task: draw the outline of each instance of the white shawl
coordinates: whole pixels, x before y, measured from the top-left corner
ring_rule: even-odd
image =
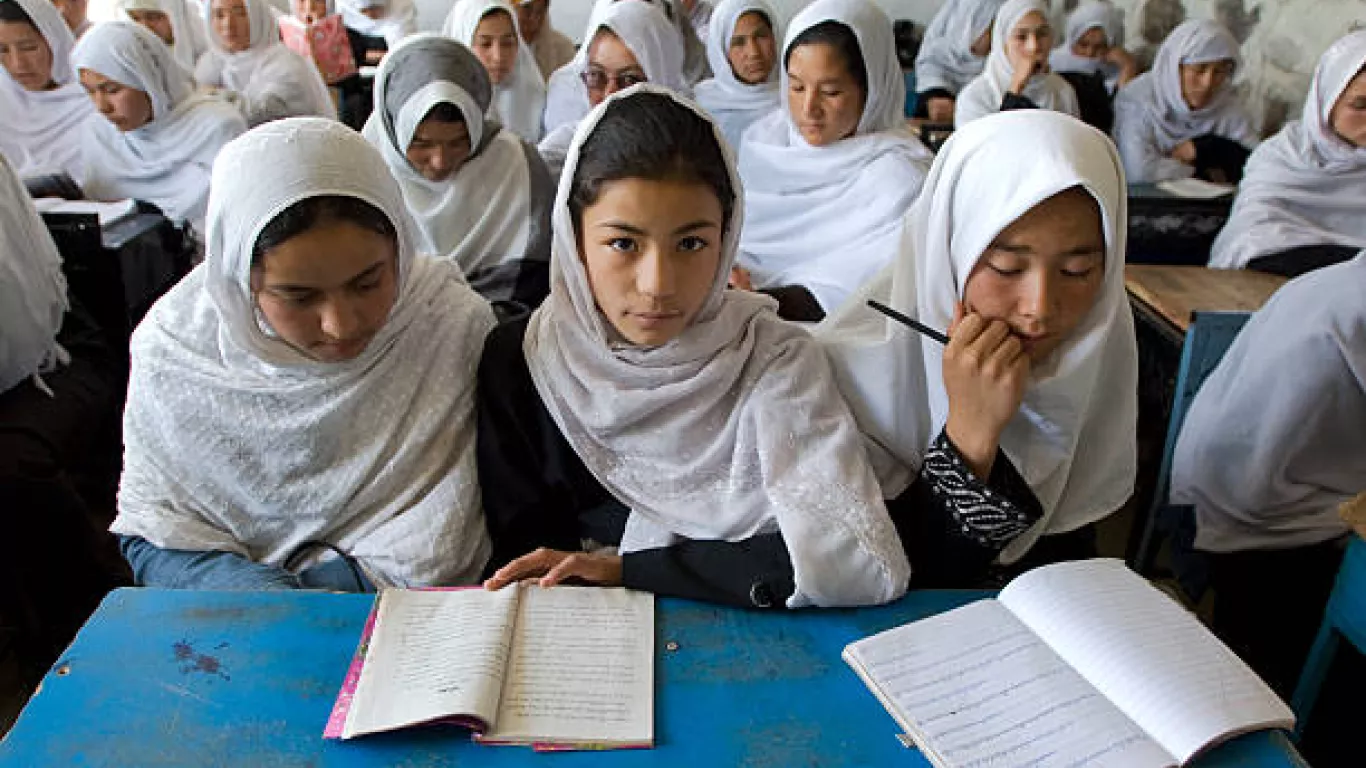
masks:
[[[506,262],[524,258],[532,239],[531,174],[524,145],[517,137],[484,117],[490,97],[490,86],[484,67],[467,48],[448,38],[425,32],[410,36],[388,53],[378,69],[375,87],[375,107],[362,132],[366,139],[379,150],[400,188],[409,213],[415,221],[421,251],[457,263],[466,276],[475,279],[480,272]],[[442,102],[459,108],[469,132],[472,155],[449,179],[441,182],[427,181],[408,161],[405,154],[415,131],[431,109]]]
[[[984,71],[960,93],[955,106],[955,125],[959,128],[974,120],[999,111],[1014,74],[1014,68],[1006,54],[1006,44],[1013,30],[1028,13],[1037,12],[1047,21],[1049,12],[1047,4],[1042,0],[1010,0],[1001,7],[994,24],[991,50]],[[1021,95],[1033,102],[1038,108],[1056,111],[1078,118],[1080,112],[1075,92],[1069,83],[1058,74],[1050,71],[1033,75],[1027,82]]]
[[[816,334],[828,347],[840,385],[870,443],[871,456],[888,498],[897,495],[915,479],[923,453],[947,421],[948,401],[942,378],[942,346],[864,306],[866,299],[877,299],[935,328],[948,329],[973,267],[998,234],[1030,209],[1059,192],[1082,185],[1101,208],[1106,239],[1105,283],[1095,305],[1051,358],[1035,364],[1021,408],[1002,434],[1000,447],[1030,486],[1045,511],[1041,521],[1001,553],[1006,564],[1020,558],[1041,534],[1066,533],[1117,511],[1132,492],[1136,469],[1137,355],[1132,319],[1123,283],[1128,191],[1115,147],[1099,130],[1046,109],[998,113],[958,129],[937,155],[923,193],[910,213],[899,257],[839,313],[818,326]]]
[[[1230,218],[1213,245],[1210,267],[1242,268],[1252,259],[1301,246],[1327,244],[1366,249],[1366,148],[1351,145],[1336,134],[1330,123],[1331,110],[1349,83],[1366,65],[1366,31],[1358,31],[1341,38],[1322,55],[1299,121],[1287,124],[1278,135],[1257,148],[1249,158]]]
[[[211,166],[221,147],[245,130],[245,124],[237,110],[221,100],[195,95],[190,75],[176,63],[168,47],[154,33],[130,21],[99,23],[82,37],[72,55],[73,64],[149,94],[153,113],[151,122],[125,133],[103,118],[88,125],[83,137],[84,191],[93,199],[112,200],[130,198],[151,202],[176,223],[191,222],[197,230],[206,210]]]
[[[667,545],[685,539],[738,541],[762,533],[780,532],[792,558],[796,586],[788,607],[875,604],[895,599],[905,591],[910,569],[859,441],[858,429],[831,378],[828,364],[809,334],[777,318],[771,299],[726,288],[743,219],[743,199],[736,200],[709,295],[691,324],[675,339],[659,347],[643,348],[624,343],[598,310],[578,250],[569,201],[580,150],[612,103],[644,93],[665,95],[705,117],[698,109],[668,90],[645,84],[614,95],[582,121],[571,148],[554,209],[550,296],[530,320],[523,344],[529,370],[542,401],[561,431],[594,476],[631,511],[621,545],[623,553]],[[729,150],[716,132],[737,195],[741,191]],[[802,435],[792,433],[793,413],[801,414]]]
[[[1285,284],[1247,324],[1196,395],[1177,442],[1172,471],[1172,501],[1196,506],[1197,548],[1218,552],[1299,547],[1326,541],[1348,532],[1337,512],[1338,505],[1366,489],[1366,302],[1366,255],[1360,254],[1352,261],[1319,269]]]
[[[250,45],[246,50],[231,53],[224,47],[215,30],[210,29],[212,52],[200,60],[194,76],[200,84],[228,89],[249,126],[254,126],[284,117],[315,116],[337,119],[336,107],[316,65],[291,50],[281,42],[278,23],[266,0],[244,0],[250,22]],[[204,2],[205,21],[211,24],[212,0]]]
[[[858,39],[868,78],[868,95],[855,134],[827,146],[813,147],[799,134],[786,107],[753,124],[744,136],[740,153],[740,173],[746,184],[746,205],[750,216],[740,242],[740,264],[751,272],[758,288],[801,284],[810,290],[828,314],[843,303],[846,297],[894,258],[904,215],[919,194],[932,154],[904,127],[905,86],[895,53],[890,20],[871,0],[817,0],[791,21],[783,46],[784,55],[801,32],[828,20],[846,25]],[[788,77],[784,67],[779,93],[788,92]]]
[[[156,11],[164,14],[169,18],[174,38],[172,49],[175,59],[188,71],[193,73],[201,56],[211,50],[205,20],[196,14],[199,8],[191,9],[188,4],[189,0],[117,0],[116,5],[121,18],[132,21],[129,11]]]
[[[1082,37],[1093,29],[1100,29],[1105,33],[1108,45],[1116,47],[1124,45],[1124,27],[1121,13],[1107,0],[1086,0],[1074,9],[1067,17],[1064,40],[1050,53],[1050,66],[1054,72],[1074,72],[1086,74],[1098,74],[1104,77],[1108,88],[1113,91],[1117,85],[1120,71],[1118,66],[1105,60],[1082,57],[1073,52],[1073,48]]]
[[[767,0],[723,0],[711,15],[710,35],[707,41],[707,51],[713,77],[696,85],[696,100],[715,120],[733,149],[738,151],[744,131],[753,123],[779,108],[782,104],[779,89],[781,62],[776,59],[767,81],[756,85],[744,83],[736,77],[728,57],[730,41],[739,20],[745,13],[758,12],[769,21],[775,40],[783,39],[781,19]]]
[[[362,35],[384,39],[388,48],[393,48],[406,37],[416,32],[416,8],[411,0],[335,0],[341,13],[346,27]],[[375,6],[387,6],[387,14],[379,20],[370,19],[361,10]]]
[[[4,157],[0,155],[0,393],[6,392],[24,379],[53,369],[68,360],[67,354],[55,340],[68,305],[66,280],[63,274],[61,258],[44,224],[37,213],[26,190]]]
[[[297,117],[262,126],[226,147],[214,172],[206,261],[158,302],[133,335],[131,380],[124,423],[125,463],[113,532],[145,538],[160,548],[228,551],[277,567],[305,540],[326,540],[354,556],[380,587],[470,584],[478,578],[489,552],[475,470],[475,369],[493,314],[451,266],[416,255],[401,195],[380,157],[357,133],[335,121]],[[339,363],[315,363],[266,328],[249,287],[253,246],[262,228],[293,203],[319,195],[355,196],[382,211],[398,229],[398,296],[386,323],[359,358]]]
[[[76,42],[55,7],[47,0],[0,0],[17,3],[30,17],[52,51],[52,79],[58,87],[49,91],[30,91],[12,79],[5,67],[0,67],[0,152],[6,156],[17,173],[22,176],[64,172],[80,183],[84,182],[84,168],[81,159],[82,137],[88,125],[103,122],[80,83],[69,58]]]
[[[522,41],[515,11],[507,0],[458,0],[452,8],[445,22],[443,34],[472,49],[477,28],[482,19],[493,11],[503,11],[511,18],[517,38],[518,50],[516,66],[503,83],[494,85],[488,116],[521,138],[534,144],[542,137],[542,122],[546,98],[546,86],[531,50]]]
[[[1172,150],[1184,141],[1209,134],[1221,136],[1240,143],[1250,149],[1257,145],[1258,139],[1249,115],[1238,101],[1231,82],[1227,83],[1208,105],[1198,111],[1192,111],[1181,94],[1179,66],[1225,60],[1240,62],[1238,41],[1217,22],[1206,20],[1188,20],[1173,30],[1159,48],[1152,71],[1138,77],[1116,95],[1114,104],[1115,118],[1113,133],[1130,183],[1147,183],[1193,176],[1194,168],[1169,157]]]
[[[916,90],[921,93],[934,88],[942,88],[956,95],[982,72],[987,58],[972,54],[971,47],[991,26],[996,15],[1005,0],[948,0],[935,15],[925,33],[915,63]]]

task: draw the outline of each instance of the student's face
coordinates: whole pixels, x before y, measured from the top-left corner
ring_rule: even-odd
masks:
[[[1180,81],[1182,96],[1190,110],[1199,110],[1209,105],[1231,77],[1235,66],[1233,60],[1220,60],[1220,61],[1180,65]]]
[[[81,83],[92,99],[97,110],[121,131],[132,131],[150,122],[153,118],[153,109],[150,97],[146,92],[127,86],[117,81],[107,78],[93,70],[81,69],[79,75]]]
[[[787,65],[789,82],[787,98],[790,115],[799,132],[808,144],[816,147],[829,145],[853,134],[856,130],[864,108],[865,94],[835,47],[824,43],[800,45],[791,51]]]
[[[993,30],[993,25],[989,24],[986,29],[970,47],[970,52],[978,57],[984,57],[988,55],[991,50]]]
[[[250,47],[250,19],[245,0],[212,0],[212,25],[224,48],[231,52],[240,52]]]
[[[86,22],[88,0],[53,0],[53,5],[58,9],[69,29],[73,32]]]
[[[523,40],[528,43],[535,41],[540,33],[548,12],[549,0],[532,0],[532,2],[518,3],[514,5],[518,18],[518,24]]]
[[[127,14],[131,20],[145,27],[154,33],[164,42],[168,45],[173,45],[175,41],[173,27],[169,17],[165,12],[150,10],[128,10]]]
[[[705,183],[625,179],[603,183],[596,202],[584,209],[578,230],[579,248],[598,309],[627,341],[643,347],[659,346],[679,336],[691,322],[709,295],[721,255],[723,212],[716,194]]]
[[[1330,112],[1330,124],[1335,133],[1345,141],[1357,147],[1366,147],[1366,70],[1362,70],[1353,78],[1336,101]]]
[[[1072,46],[1072,52],[1079,57],[1090,59],[1103,59],[1108,52],[1109,46],[1105,30],[1098,27],[1087,30]]]
[[[1011,30],[1005,45],[1007,57],[1011,62],[1026,61],[1033,63],[1036,72],[1047,71],[1049,54],[1052,48],[1053,37],[1051,25],[1041,13],[1035,11],[1027,14],[1021,18]]]
[[[510,76],[516,64],[519,44],[516,31],[511,17],[505,11],[494,11],[484,16],[477,26],[473,40],[473,51],[488,73],[491,82],[495,85],[501,84]]]
[[[600,30],[595,37],[589,52],[589,64],[584,78],[590,104],[595,107],[612,94],[635,84],[648,81],[645,71],[632,52],[619,37],[607,30]]]
[[[25,89],[31,91],[49,90],[54,84],[52,78],[53,54],[46,41],[33,25],[23,22],[0,22],[0,62],[13,80]]]
[[[469,132],[465,122],[445,122],[429,117],[422,121],[416,129],[405,153],[409,162],[425,179],[435,182],[445,181],[454,175],[468,159],[472,150]]]
[[[293,15],[306,23],[313,23],[328,16],[326,0],[292,0],[291,6]]]
[[[964,295],[964,306],[988,319],[1001,319],[1009,324],[1034,363],[1044,360],[1070,336],[1096,302],[1104,283],[1105,245],[1100,209],[1092,197],[1081,189],[1072,189],[1054,196],[1035,206],[1000,233],[984,252],[968,277]]]
[[[753,85],[765,82],[772,71],[776,56],[776,46],[771,27],[766,18],[758,12],[748,12],[741,15],[736,24],[730,40],[727,55],[733,73],[741,82]]]
[[[397,296],[397,250],[393,239],[348,221],[326,220],[266,252],[251,272],[251,287],[257,306],[273,330],[287,343],[313,359],[323,362],[342,362],[359,356],[385,323]]]

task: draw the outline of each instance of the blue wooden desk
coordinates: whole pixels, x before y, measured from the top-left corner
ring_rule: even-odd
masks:
[[[110,595],[50,674],[0,747],[0,765],[7,766],[496,766],[530,765],[577,766],[843,766],[928,765],[919,754],[900,745],[894,722],[839,657],[844,644],[859,637],[956,606],[983,595],[970,592],[915,593],[892,607],[867,610],[761,614],[664,599],[657,604],[657,746],[654,750],[540,755],[521,748],[474,745],[463,731],[447,728],[412,730],[343,743],[324,741],[320,735],[372,601],[366,596],[301,593],[206,593],[124,589]],[[1282,734],[1260,733],[1233,742],[1199,763],[1203,766],[1304,766]]]

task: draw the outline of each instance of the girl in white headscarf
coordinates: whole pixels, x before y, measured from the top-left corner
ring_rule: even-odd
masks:
[[[692,93],[682,73],[683,50],[674,26],[656,5],[636,0],[623,0],[606,4],[580,50],[580,54],[566,69],[580,65],[575,80],[576,94],[591,108],[613,93],[640,82],[650,82],[688,97]],[[573,122],[562,124],[547,133],[538,148],[553,176],[558,178],[578,123],[576,117]]]
[[[953,123],[955,99],[960,92],[982,72],[992,45],[991,37],[993,21],[1005,0],[947,0],[936,13],[925,33],[915,63],[915,82],[917,93],[915,116],[940,124]]]
[[[1113,92],[1132,81],[1139,73],[1136,59],[1124,48],[1124,30],[1121,13],[1107,0],[1087,0],[1075,8],[1067,17],[1064,38],[1048,57],[1052,70],[1059,73],[1073,73],[1098,76],[1104,80],[1109,91]]]
[[[570,148],[555,207],[551,295],[530,319],[502,326],[490,336],[480,368],[480,473],[497,569],[488,587],[537,576],[546,585],[571,578],[757,607],[863,605],[890,601],[904,592],[910,572],[861,446],[857,428],[837,391],[821,350],[804,331],[777,318],[770,299],[726,288],[745,207],[734,165],[719,132],[698,108],[669,90],[644,83],[606,101],[583,121]],[[807,430],[794,437],[791,414],[800,413]],[[615,546],[619,553],[590,553],[598,545]]]
[[[359,135],[336,121],[295,117],[261,126],[226,147],[214,172],[206,261],[158,302],[134,334],[118,517],[113,524],[140,584],[193,588],[385,587],[469,584],[477,578],[489,553],[475,474],[475,368],[493,314],[451,263],[420,256],[399,188],[378,152]]]
[[[69,60],[75,41],[62,18],[48,0],[0,0],[0,50],[22,46],[27,53],[0,58],[0,150],[20,176],[65,173],[78,183],[82,182],[84,170],[81,158],[81,141],[87,125],[99,119]],[[19,62],[18,72],[10,70],[14,62]]]
[[[225,96],[237,106],[250,127],[283,117],[302,116],[337,117],[335,104],[315,65],[292,51],[281,42],[277,22],[266,0],[207,0],[203,9],[213,44],[213,53],[202,58],[194,74],[200,85],[223,90]]]
[[[545,102],[545,84],[530,49],[522,43],[514,10],[507,0],[458,0],[447,17],[444,27],[444,34],[463,44],[478,57],[488,73],[494,91],[487,115],[521,138],[534,144],[540,140]]]
[[[386,48],[393,48],[406,37],[417,32],[415,7],[412,0],[336,0],[346,26],[361,35],[382,40]]]
[[[484,68],[469,50],[450,38],[420,33],[405,40],[387,55],[376,76],[375,108],[362,133],[379,150],[400,187],[423,251],[457,263],[472,286],[490,301],[512,301],[534,308],[548,291],[547,268],[550,251],[550,207],[554,197],[554,182],[534,147],[485,117],[492,92]]]
[[[245,122],[235,108],[220,100],[195,94],[191,76],[175,62],[169,48],[154,33],[129,21],[100,23],[79,41],[71,58],[99,111],[108,119],[91,124],[83,135],[84,192],[93,199],[112,200],[131,198],[152,203],[177,224],[188,222],[199,230],[206,209],[211,166],[221,147],[245,130]]]
[[[922,194],[910,214],[899,256],[838,315],[817,328],[816,334],[828,347],[841,387],[869,441],[870,454],[888,498],[897,494],[921,471],[927,445],[948,443],[975,477],[988,478],[1004,459],[1017,470],[1042,508],[1042,518],[1002,551],[1000,562],[1013,565],[1094,555],[1093,523],[1120,509],[1132,492],[1136,468],[1137,356],[1133,325],[1123,283],[1127,195],[1121,163],[1108,137],[1083,123],[1049,110],[1026,110],[995,114],[958,129],[938,153]],[[933,341],[863,305],[873,298],[935,329],[948,330],[948,346]]]
[[[1130,183],[1147,183],[1196,176],[1210,181],[1237,182],[1241,177],[1243,164],[1258,141],[1250,116],[1237,99],[1230,82],[1240,59],[1238,41],[1214,20],[1188,20],[1171,32],[1158,51],[1152,71],[1138,77],[1116,95],[1114,135]]]
[[[1277,135],[1257,148],[1251,155],[1228,222],[1214,243],[1209,266],[1223,268],[1252,268],[1291,276],[1351,258],[1366,245],[1366,222],[1361,201],[1366,200],[1366,40],[1366,31],[1358,31],[1339,39],[1321,57],[1300,120],[1286,125]]]
[[[744,132],[751,124],[781,107],[776,49],[783,32],[777,14],[767,0],[722,0],[712,16],[707,51],[713,77],[698,84],[695,95],[697,101],[716,121],[733,149],[738,150]]]
[[[194,72],[200,58],[211,49],[204,19],[198,15],[198,8],[190,9],[187,0],[118,0],[116,4],[123,18],[141,24],[159,36],[172,50],[176,60],[188,71]]]
[[[894,258],[904,215],[918,194],[932,155],[904,126],[905,91],[888,17],[870,0],[818,0],[800,13],[789,26],[784,44],[780,93],[787,95],[785,107],[752,125],[743,137],[739,155],[749,217],[740,242],[740,262],[756,289],[779,290],[784,318],[814,320],[840,307],[846,297]]]
[[[1068,82],[1049,69],[1049,54],[1052,48],[1053,35],[1048,16],[1048,6],[1041,0],[1009,0],[999,11],[993,26],[992,49],[983,72],[958,95],[954,124],[959,127],[988,114],[1013,109],[1047,109],[1079,117],[1080,109],[1076,94]]]

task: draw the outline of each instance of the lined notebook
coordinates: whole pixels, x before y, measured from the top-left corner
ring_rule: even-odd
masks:
[[[323,736],[343,739],[416,725],[444,722],[471,728],[482,743],[529,745],[544,750],[624,748],[645,748],[653,745],[654,602],[651,594],[616,588],[568,587],[544,588],[524,584],[492,592],[478,589],[381,591]]]
[[[1117,560],[1100,559],[1056,564],[1017,577],[993,600],[984,600],[860,640],[846,647],[843,656],[935,766],[1092,766],[1148,768],[1183,765],[1211,745],[1252,730],[1293,727],[1294,715],[1282,700],[1193,616]]]

